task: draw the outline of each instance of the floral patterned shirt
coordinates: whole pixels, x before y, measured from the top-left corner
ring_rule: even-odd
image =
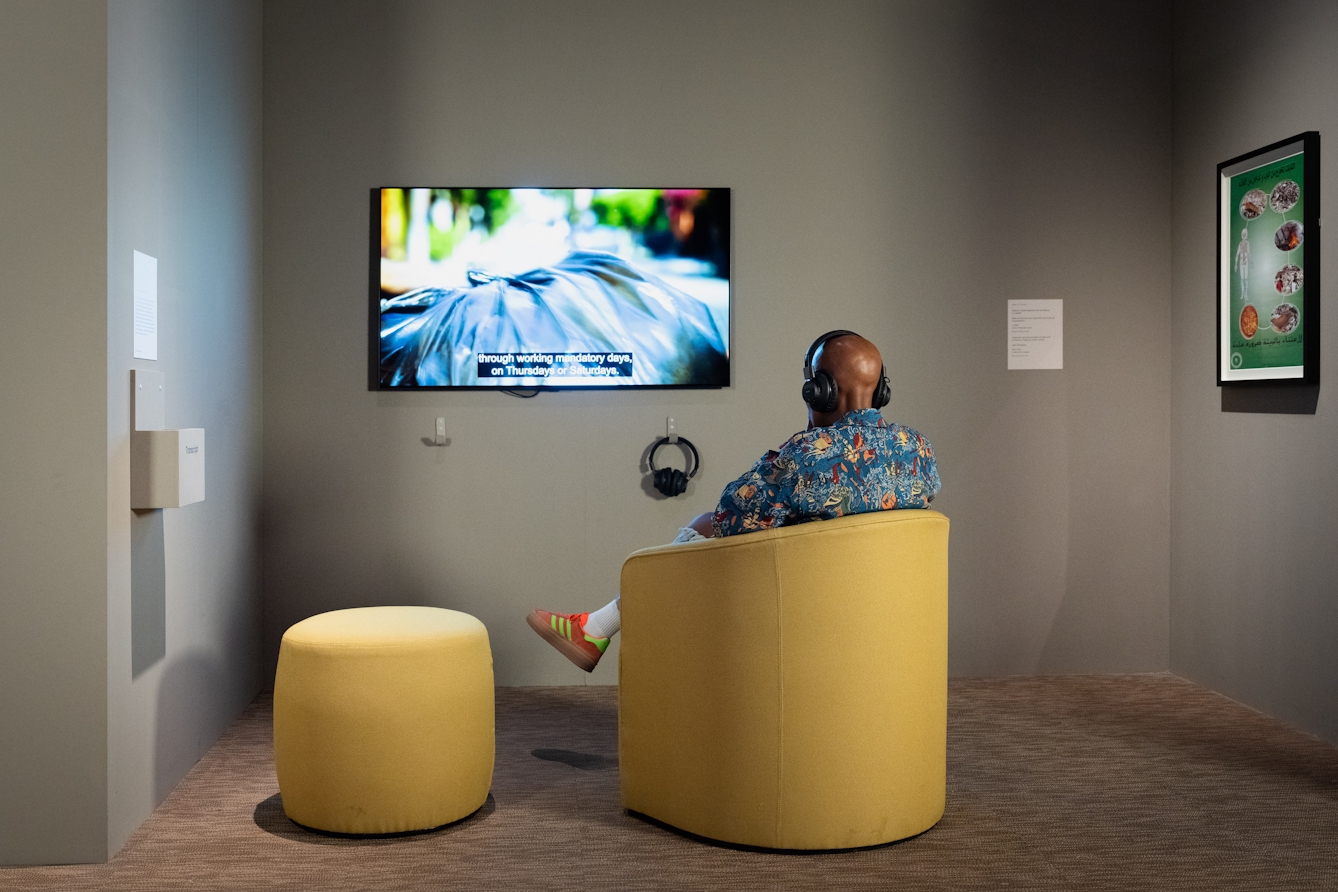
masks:
[[[885,421],[879,411],[872,408],[852,411],[832,425],[794,434],[778,451],[768,451],[752,469],[725,487],[712,523],[716,536],[726,536],[863,512],[901,508],[925,508],[939,492],[941,484],[931,444],[914,429]]]

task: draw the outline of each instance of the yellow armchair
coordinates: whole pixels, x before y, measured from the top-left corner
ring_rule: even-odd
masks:
[[[946,769],[948,518],[932,510],[897,510],[851,516],[716,540],[640,550],[622,568],[619,710],[620,770],[624,807],[688,832],[729,843],[780,849],[826,850],[876,845],[918,834],[937,824],[944,811]]]

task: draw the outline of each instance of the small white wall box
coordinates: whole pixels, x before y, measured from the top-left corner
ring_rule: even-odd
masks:
[[[183,506],[205,500],[205,433],[203,429],[161,429],[163,414],[163,377],[161,373],[135,370],[132,374],[134,428],[131,432],[131,508],[140,510]],[[159,429],[140,429],[157,423]]]
[[[179,507],[205,500],[205,433],[203,429],[168,429],[164,430],[136,431],[131,432],[131,508],[136,509]]]

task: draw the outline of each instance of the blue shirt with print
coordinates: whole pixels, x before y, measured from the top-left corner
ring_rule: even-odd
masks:
[[[920,433],[908,427],[886,422],[878,410],[870,408],[850,412],[831,426],[814,428],[794,435],[776,451],[768,451],[751,470],[726,486],[713,518],[715,536],[728,536],[810,521],[879,510],[927,507],[940,490],[940,480],[931,445]]]

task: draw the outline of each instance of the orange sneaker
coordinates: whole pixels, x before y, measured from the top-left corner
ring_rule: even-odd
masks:
[[[539,634],[578,667],[587,672],[593,671],[609,644],[610,638],[596,638],[586,634],[584,628],[589,613],[564,614],[535,609],[528,614],[527,623]]]

